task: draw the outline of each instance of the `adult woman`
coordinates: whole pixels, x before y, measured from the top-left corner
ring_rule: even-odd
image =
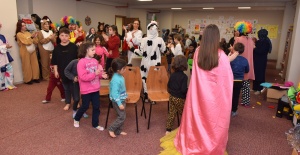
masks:
[[[128,32],[125,26],[123,26],[123,28],[126,34],[125,35],[125,39],[130,50],[127,51],[128,59],[128,64],[132,64],[131,63],[132,58],[136,55],[133,53],[134,51],[135,48],[136,50],[141,43],[143,33],[142,32],[140,26],[140,21],[137,19],[138,20],[134,20],[133,25],[133,29]],[[133,47],[134,49],[132,49]]]
[[[228,58],[224,52],[219,49],[220,34],[217,25],[211,24],[206,27],[203,33],[201,45],[196,51],[194,55],[193,70],[189,87],[182,116],[182,121],[178,130],[168,135],[161,139],[162,143],[161,146],[165,148],[162,154],[176,154],[177,151],[181,154],[208,154],[219,155],[224,154],[227,144],[230,119],[231,105],[233,85],[233,75]],[[174,140],[171,137],[175,135],[174,146],[176,147],[172,149],[169,142]]]
[[[252,38],[247,36],[248,34],[252,32],[252,27],[251,23],[244,21],[239,21],[241,22],[237,22],[234,27],[236,31],[237,31],[240,33],[240,37],[236,37],[235,39],[235,43],[239,43],[238,42],[243,44],[245,48],[244,53],[240,54],[247,59],[249,64],[249,72],[247,73],[245,73],[244,78],[242,90],[242,105],[249,107],[250,103],[250,80],[255,80],[254,68],[253,61],[253,55],[254,43],[252,40]]]
[[[22,63],[23,81],[27,84],[32,84],[32,81],[38,83],[39,83],[39,69],[35,46],[34,44],[38,44],[37,33],[32,33],[34,34],[29,33],[26,28],[26,24],[21,20],[20,19],[17,23],[15,39],[17,41],[20,51],[20,55]]]
[[[268,32],[266,29],[262,29],[258,31],[258,35],[259,39],[260,40],[256,41],[255,46],[256,48],[254,49],[253,56],[254,65],[255,79],[253,82],[253,89],[255,92],[255,94],[260,94],[260,92],[263,88],[259,85],[264,82],[265,82],[265,74],[267,63],[267,56],[270,51],[271,51],[272,45],[268,37]]]
[[[90,27],[88,34],[86,36],[86,41],[93,42],[93,40],[95,36],[96,32],[94,27],[92,27],[91,29]]]
[[[50,67],[50,52],[52,52],[54,48],[54,43],[56,43],[56,35],[48,28],[50,28],[49,24],[50,20],[42,20],[41,24],[42,28],[42,30],[38,32],[38,37],[39,43],[38,45],[39,49],[40,59],[42,71],[42,77],[44,80],[48,80],[49,79]]]

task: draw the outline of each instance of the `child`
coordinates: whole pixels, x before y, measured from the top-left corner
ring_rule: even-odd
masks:
[[[69,41],[70,36],[70,32],[69,29],[65,28],[61,28],[59,32],[59,37],[61,41],[54,49],[51,62],[54,66],[54,73],[56,78],[60,78],[62,79],[62,83],[65,91],[65,99],[66,106],[65,104],[64,110],[69,110],[71,101],[71,89],[73,86],[73,80],[70,80],[65,76],[64,71],[66,67],[72,60],[77,59],[77,46]]]
[[[232,61],[230,63],[234,77],[233,93],[232,104],[232,109],[231,116],[233,117],[237,115],[237,111],[238,103],[239,99],[240,91],[241,90],[244,77],[244,74],[249,72],[249,65],[247,59],[240,55],[244,52],[244,45],[241,43],[236,43],[233,48],[234,52],[239,52],[239,56],[238,56]]]
[[[172,129],[175,115],[178,111],[179,115],[182,115],[183,109],[187,91],[187,82],[188,78],[186,74],[183,71],[187,70],[188,66],[187,65],[187,61],[186,57],[182,55],[177,55],[174,59],[172,66],[175,72],[171,74],[170,78],[168,82],[168,91],[170,94],[169,103],[170,101],[170,109],[169,114],[167,120],[166,130],[166,134],[168,134]]]
[[[117,26],[113,25],[111,25],[110,27],[109,25],[109,29],[108,27],[110,37],[105,40],[107,43],[109,54],[109,55],[106,61],[106,70],[107,72],[109,68],[110,68],[112,61],[114,58],[118,58],[119,56],[120,39],[118,33],[118,31]]]
[[[73,86],[69,88],[73,97],[74,102],[73,105],[73,113],[72,118],[74,118],[76,114],[78,106],[78,104],[80,100],[80,90],[78,80],[78,74],[77,69],[78,59],[75,59],[71,61],[65,69],[64,72],[65,75],[68,79],[73,81]],[[88,118],[88,115],[85,113],[83,114],[84,118]]]
[[[105,65],[105,56],[103,55],[109,56],[109,54],[106,48],[105,47],[106,43],[102,35],[96,35],[94,39],[95,47],[96,45],[95,50],[96,54],[100,56],[101,57],[100,62],[101,66],[104,67]]]
[[[113,138],[115,138],[117,134],[118,135],[127,135],[127,133],[122,131],[123,126],[126,116],[125,108],[126,106],[125,99],[127,98],[125,82],[124,78],[122,75],[125,71],[125,67],[127,64],[125,60],[118,58],[117,58],[113,60],[111,65],[110,72],[114,72],[112,78],[110,82],[110,99],[112,102],[113,107],[116,111],[118,116],[117,118],[111,125],[108,129],[109,131],[109,135]]]
[[[168,70],[167,68],[168,73],[171,73],[171,67],[172,59],[174,56],[174,55],[171,51],[171,46],[175,46],[174,45],[173,37],[171,35],[168,37],[167,48],[166,56],[168,64]]]
[[[42,103],[45,103],[43,104],[50,102],[51,100],[52,93],[56,86],[59,89],[62,100],[61,98],[62,103],[63,102],[65,102],[65,94],[64,90],[61,80],[60,76],[59,78],[56,78],[54,72],[54,67],[51,63],[50,68],[50,72],[49,81],[47,89],[47,94],[45,100],[42,101]],[[51,53],[50,56],[50,60],[52,56],[52,55]]]
[[[182,49],[184,49],[184,47],[181,41],[182,41],[182,38],[180,34],[176,34],[175,36],[174,34],[174,39],[175,47],[174,49],[174,45],[172,46],[171,44],[171,50],[174,55],[175,56],[179,55],[183,55]]]
[[[91,102],[93,107],[92,118],[92,126],[97,129],[101,131],[105,129],[101,126],[99,126],[100,104],[99,98],[100,82],[100,77],[107,78],[107,75],[103,72],[103,68],[99,65],[97,60],[93,58],[95,54],[95,48],[94,44],[90,42],[86,42],[81,45],[79,49],[79,54],[78,56],[80,59],[77,65],[78,77],[78,81],[80,86],[80,90],[82,101],[82,105],[78,111],[77,112],[74,119],[74,127],[79,127],[79,122],[84,113],[88,110],[90,102]]]

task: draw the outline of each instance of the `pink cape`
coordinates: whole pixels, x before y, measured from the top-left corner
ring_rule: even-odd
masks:
[[[233,75],[228,58],[223,51],[219,50],[219,65],[210,71],[206,71],[199,68],[197,63],[198,49],[195,53],[192,71],[192,75],[182,116],[182,121],[174,141],[175,146],[177,150],[184,155],[190,154],[213,155],[224,155],[227,143],[232,103],[233,79]]]

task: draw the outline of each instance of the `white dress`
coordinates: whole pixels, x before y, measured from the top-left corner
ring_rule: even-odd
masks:
[[[130,47],[136,46],[140,46],[142,40],[142,36],[143,34],[141,30],[136,30],[138,31],[134,33],[134,37],[133,39],[132,34],[134,31],[135,30],[127,32],[126,37],[125,39],[127,43],[129,46]],[[128,64],[132,64],[131,63],[132,58],[136,56],[132,51],[128,50],[127,52],[128,58]]]

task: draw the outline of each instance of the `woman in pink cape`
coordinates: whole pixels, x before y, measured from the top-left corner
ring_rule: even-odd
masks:
[[[161,147],[165,148],[160,154],[173,154],[171,155],[180,154],[187,155],[191,154],[196,155],[223,155],[225,152],[228,138],[228,134],[230,119],[233,85],[233,75],[228,57],[219,47],[220,34],[217,26],[213,24],[207,26],[203,33],[201,44],[200,48],[195,52],[191,79],[182,117],[180,126],[177,131],[172,132],[161,139]]]

